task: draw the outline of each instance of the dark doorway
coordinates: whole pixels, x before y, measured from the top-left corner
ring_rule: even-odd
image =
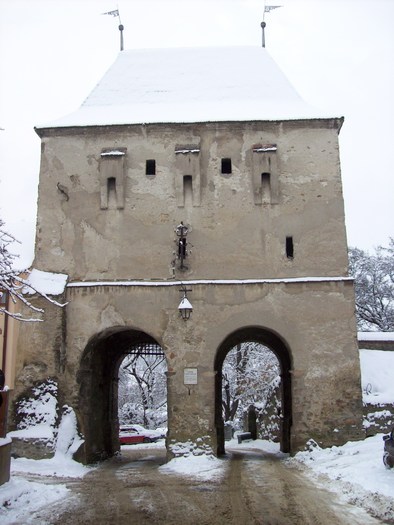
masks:
[[[149,347],[162,350],[157,341],[148,334],[140,331],[123,327],[115,327],[105,330],[91,338],[83,353],[78,374],[79,392],[79,413],[81,429],[84,435],[84,458],[87,463],[105,459],[114,455],[119,449],[118,391],[118,380],[119,368],[124,358],[134,348]]]
[[[234,349],[240,349],[241,354],[249,346],[258,350],[260,344],[261,350],[269,351],[275,354],[279,367],[280,384],[278,394],[280,398],[280,427],[278,435],[281,451],[290,453],[291,406],[291,378],[290,374],[291,366],[291,361],[289,349],[283,340],[276,334],[268,330],[258,327],[248,327],[236,331],[228,336],[219,347],[216,355],[215,364],[216,379],[215,392],[215,418],[217,437],[217,452],[219,456],[225,453],[225,443],[223,409],[223,391],[226,391],[222,373],[224,363],[227,355],[234,352]],[[252,404],[247,408],[252,409]],[[265,355],[262,351],[261,356]]]

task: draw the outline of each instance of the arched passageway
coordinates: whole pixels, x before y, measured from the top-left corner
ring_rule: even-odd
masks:
[[[156,340],[147,333],[125,327],[113,327],[93,336],[87,345],[82,356],[78,373],[79,393],[79,414],[81,426],[85,438],[83,460],[89,463],[104,459],[113,455],[119,450],[118,391],[118,373],[121,362],[131,349],[138,347],[150,347],[161,348]]]
[[[215,370],[215,422],[217,437],[217,452],[219,456],[225,453],[225,446],[224,425],[222,405],[222,374],[223,364],[228,353],[235,347],[244,343],[254,342],[263,345],[271,350],[278,359],[280,367],[281,389],[281,415],[282,417],[280,435],[280,447],[283,452],[290,452],[291,447],[290,438],[291,422],[292,424],[291,377],[290,373],[291,367],[291,359],[290,352],[286,344],[278,335],[271,331],[260,327],[251,326],[240,329],[227,336],[218,348],[214,364]]]
[[[148,430],[160,428],[164,434],[168,419],[167,400],[167,363],[165,355],[161,347],[156,344],[137,343],[131,346],[119,365],[118,382],[118,414],[120,426],[141,425]]]

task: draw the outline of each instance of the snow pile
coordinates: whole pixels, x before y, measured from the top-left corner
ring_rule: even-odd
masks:
[[[214,479],[224,476],[225,465],[224,461],[217,458],[212,455],[202,455],[200,456],[176,457],[163,466],[159,467],[159,471],[166,473],[174,473],[194,477],[208,481]]]
[[[261,439],[253,440],[245,440],[240,443],[239,444],[237,438],[234,438],[226,442],[226,450],[238,449],[242,450],[249,449],[257,449],[269,454],[273,454],[284,457],[288,457],[288,454],[282,453],[280,451],[280,444],[275,442]]]
[[[32,513],[38,510],[47,507],[51,504],[66,497],[69,492],[65,485],[53,484],[48,484],[37,482],[32,482],[15,478],[0,487],[0,523],[5,524],[11,524],[34,523],[30,520]]]
[[[363,399],[363,403],[376,405],[383,404],[394,404],[394,383],[393,379],[394,367],[394,352],[377,350],[360,350],[360,360],[362,381]]]
[[[61,477],[81,477],[91,470],[72,460],[73,455],[83,442],[78,433],[76,416],[72,408],[65,405],[60,423],[57,428],[58,412],[57,394],[58,390],[56,381],[49,379],[33,388],[29,397],[21,399],[17,404],[17,413],[21,419],[18,425],[19,429],[8,433],[8,438],[30,439],[38,439],[50,447],[51,451],[55,448],[54,458],[37,460],[24,458],[12,459],[12,471],[17,472],[25,472],[42,475],[55,475]]]
[[[69,407],[65,405],[63,415],[59,426],[54,457],[49,459],[43,459],[37,460],[22,458],[12,459],[12,472],[20,472],[61,477],[82,477],[92,469],[82,465],[72,459],[73,455],[83,442],[78,434],[76,417],[74,411]]]
[[[224,461],[219,459],[212,454],[207,454],[201,451],[198,455],[184,455],[174,458],[158,469],[162,472],[179,474],[209,481],[210,480],[219,478],[223,476],[225,469],[225,465]]]
[[[214,477],[222,476],[224,471],[223,461],[215,457],[211,447],[206,442],[210,438],[207,436],[196,439],[196,443],[191,441],[170,443],[169,448],[175,457],[166,464],[159,468],[160,470],[167,473],[175,473],[199,478],[208,480]]]
[[[11,466],[12,479],[0,487],[0,523],[30,523],[29,519],[34,512],[46,508],[51,504],[66,497],[70,491],[64,484],[54,484],[48,483],[47,475],[66,478],[80,478],[93,469],[82,465],[72,460],[72,455],[82,442],[77,432],[75,412],[69,407],[64,407],[64,413],[59,428],[54,458],[37,460],[22,458],[12,459]],[[21,478],[25,474],[40,476],[42,482],[32,482]],[[35,433],[34,426],[25,430],[31,435]]]
[[[363,441],[349,442],[341,447],[322,449],[314,442],[310,441],[310,451],[296,453],[295,457],[287,460],[291,464],[301,463],[310,468],[305,473],[321,483],[326,487],[343,495],[348,502],[360,506],[381,519],[394,520],[394,470],[389,470],[384,467],[382,459],[383,453],[383,434],[378,434]]]
[[[55,452],[55,459],[58,459],[62,457],[72,459],[73,455],[83,443],[83,439],[79,435],[77,429],[77,419],[74,410],[66,404],[63,408],[63,415],[59,426]]]

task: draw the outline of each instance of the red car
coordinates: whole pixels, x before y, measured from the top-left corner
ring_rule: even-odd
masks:
[[[155,442],[164,437],[165,437],[161,432],[153,430],[149,430],[139,425],[120,425],[119,439],[121,445],[128,444],[148,443]]]

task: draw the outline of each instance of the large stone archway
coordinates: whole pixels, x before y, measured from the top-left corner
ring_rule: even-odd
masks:
[[[132,346],[139,344],[158,344],[154,338],[145,332],[125,327],[112,327],[97,334],[90,339],[82,355],[77,380],[79,387],[79,398],[78,409],[81,428],[85,438],[83,458],[88,464],[114,455],[119,449],[118,396],[118,370],[122,360]]]
[[[261,327],[251,326],[237,330],[226,337],[220,345],[217,351],[214,365],[215,373],[215,424],[217,436],[217,452],[219,456],[225,453],[224,438],[224,424],[222,414],[222,368],[224,360],[229,351],[236,345],[245,342],[253,341],[264,345],[274,352],[279,360],[281,371],[282,405],[283,415],[280,445],[281,451],[290,453],[291,449],[290,435],[292,420],[291,377],[291,354],[288,346],[280,336],[269,330]]]

